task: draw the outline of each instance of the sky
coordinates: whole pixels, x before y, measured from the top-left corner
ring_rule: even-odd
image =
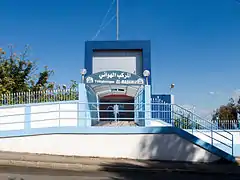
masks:
[[[172,82],[176,85],[172,93],[175,95],[175,102],[189,108],[194,106],[199,113],[206,115],[214,109],[227,102],[230,97],[237,97],[240,93],[239,71],[240,63],[240,1],[234,0],[119,0],[119,10],[120,40],[151,40],[151,58],[152,68],[151,73],[153,84],[153,92],[158,94],[169,93],[169,87]],[[80,71],[84,66],[84,41],[92,40],[98,31],[101,23],[113,0],[74,0],[62,1],[38,0],[34,1],[30,0],[1,0],[0,7],[1,16],[0,29],[0,47],[7,48],[8,44],[13,44],[16,51],[20,51],[28,43],[31,47],[31,58],[37,61],[40,68],[47,66],[55,72],[51,80],[61,84],[69,84],[71,79],[80,81]],[[110,22],[97,35],[96,40],[116,40],[116,19],[110,20],[115,14],[115,4],[106,18],[106,22]]]

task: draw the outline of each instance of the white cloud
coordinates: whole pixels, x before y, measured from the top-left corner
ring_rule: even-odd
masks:
[[[211,95],[214,95],[216,93],[212,91],[208,93]]]
[[[238,101],[240,96],[240,89],[236,89],[236,91],[235,89],[232,95],[232,99],[233,97],[234,101]]]
[[[223,93],[218,91],[209,91],[211,92],[207,92],[211,95],[219,95],[217,96],[222,95],[223,95]]]

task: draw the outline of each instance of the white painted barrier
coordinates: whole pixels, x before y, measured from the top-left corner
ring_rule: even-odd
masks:
[[[70,103],[66,104],[64,103],[60,103],[58,104],[49,104],[51,105],[46,104],[36,105],[31,107],[31,128],[38,128],[49,127],[68,126],[77,126],[78,120],[78,114],[77,103]]]
[[[25,106],[24,105],[20,106],[15,106],[1,107],[0,110],[0,131],[23,130],[26,123],[27,123],[31,124],[29,128],[40,128],[68,126],[77,126],[78,122],[78,111],[77,102],[72,102],[68,103],[62,102],[58,102],[60,103],[51,103],[53,104],[45,103],[37,104]],[[27,111],[28,113],[25,112]],[[26,121],[31,121],[29,122]]]
[[[24,152],[33,153],[38,153],[60,155],[81,156],[94,157],[117,158],[142,159],[179,161],[200,162],[210,162],[218,160],[220,158],[216,156],[198,146],[193,144],[186,140],[174,134],[125,134],[121,135],[105,134],[89,135],[81,134],[66,134],[56,135],[58,134],[53,135],[25,136],[27,137],[16,137],[0,139],[0,151]]]
[[[19,130],[24,129],[25,113],[25,107],[9,107],[5,108],[1,108],[0,111],[0,127],[0,131],[15,130]]]

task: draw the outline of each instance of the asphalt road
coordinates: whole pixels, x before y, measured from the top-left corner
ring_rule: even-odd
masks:
[[[13,167],[8,167],[0,167],[0,180],[124,180],[161,180],[186,180],[186,178],[192,178],[195,180],[216,180],[214,179],[221,180],[239,180],[240,178],[239,176],[220,175],[198,174],[181,173],[173,172],[159,172],[161,171],[155,172],[96,172],[82,172],[64,171],[44,169],[31,168]]]

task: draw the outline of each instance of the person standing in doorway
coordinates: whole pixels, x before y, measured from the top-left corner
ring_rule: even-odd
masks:
[[[118,121],[119,113],[119,105],[117,104],[115,104],[113,110],[114,108],[114,113],[115,121]]]

